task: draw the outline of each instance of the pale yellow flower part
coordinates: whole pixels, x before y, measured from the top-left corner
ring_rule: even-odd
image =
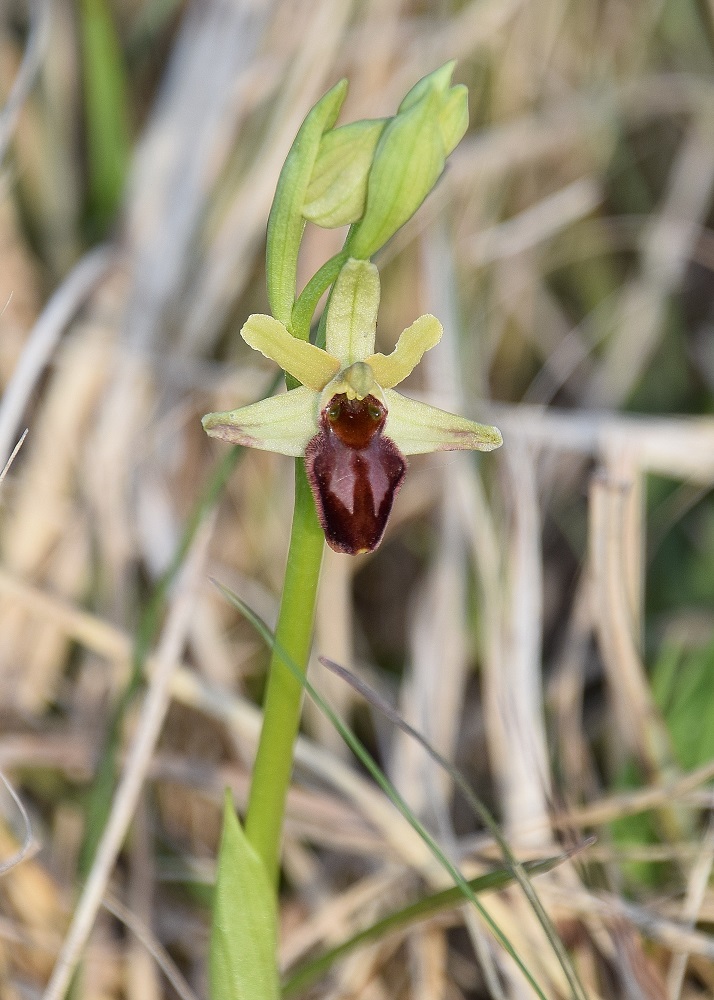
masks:
[[[209,414],[202,419],[208,434],[236,443],[293,456],[302,456],[308,443],[319,431],[320,415],[335,395],[344,393],[351,399],[362,399],[374,394],[388,409],[384,433],[405,456],[439,450],[492,450],[502,443],[500,431],[403,396],[392,389],[410,374],[426,352],[438,343],[443,333],[441,323],[431,315],[421,316],[402,333],[392,354],[373,353],[380,293],[379,274],[370,261],[349,260],[339,274],[331,297],[326,326],[326,350],[293,337],[282,323],[267,315],[251,315],[240,333],[249,345],[277,363],[303,385],[284,394],[231,411]]]
[[[265,399],[232,411],[206,414],[202,421],[204,429],[211,436],[236,444],[295,457],[303,456],[308,443],[316,433],[319,398],[312,389],[301,386],[283,394]]]
[[[376,382],[384,389],[392,388],[406,378],[421,360],[426,351],[437,345],[442,338],[443,328],[439,320],[429,314],[424,314],[402,332],[395,348],[389,355],[378,353],[364,359],[371,368]]]
[[[324,351],[308,342],[300,340],[292,336],[283,324],[269,315],[253,314],[248,318],[241,331],[241,336],[248,345],[270,359],[278,362],[284,370],[289,371],[302,385],[314,390],[321,390],[340,370],[340,363]]]
[[[394,441],[404,456],[444,450],[477,450],[486,452],[498,448],[502,443],[502,437],[497,428],[481,424],[404,396],[388,388],[384,394],[388,413],[384,431],[385,436]]]

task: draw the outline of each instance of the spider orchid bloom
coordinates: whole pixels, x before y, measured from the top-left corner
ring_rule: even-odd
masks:
[[[405,397],[393,389],[413,371],[425,352],[440,341],[443,327],[435,317],[424,314],[403,332],[392,354],[373,353],[381,285],[376,267],[368,261],[350,259],[342,269],[333,289],[326,322],[326,351],[292,336],[284,325],[269,315],[252,315],[240,331],[246,343],[280,365],[302,385],[287,392],[232,411],[205,415],[203,425],[208,434],[234,443],[292,456],[303,456],[319,519],[329,545],[336,551],[355,554],[374,550],[381,540],[396,494],[407,470],[405,456],[441,450],[473,449],[488,452],[503,443],[500,431]]]

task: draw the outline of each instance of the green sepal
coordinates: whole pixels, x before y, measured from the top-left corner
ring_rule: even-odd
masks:
[[[272,315],[291,331],[291,315],[295,298],[298,254],[305,222],[302,210],[323,134],[334,125],[347,92],[347,80],[342,80],[323,96],[308,114],[295,139],[282,168],[268,222],[266,261],[268,296]]]
[[[209,956],[210,996],[213,1000],[279,1000],[280,990],[276,953],[277,943],[277,925],[275,897],[261,858],[248,841],[235,814],[230,791],[225,792],[223,829],[218,861]]]
[[[471,450],[490,451],[501,446],[503,442],[502,435],[496,427],[476,423],[465,418],[402,395],[392,389],[385,389],[383,395],[388,411],[384,434],[394,442],[404,456],[440,451]]]
[[[324,228],[335,228],[356,222],[362,217],[365,207],[368,177],[377,143],[387,123],[387,119],[358,121],[327,132],[323,135],[303,208],[303,214],[306,219]]]
[[[449,86],[455,63],[450,62],[418,82],[405,98],[397,114],[384,129],[377,146],[368,180],[365,213],[349,235],[347,246],[350,256],[368,260],[415,213],[436,183],[444,168],[446,158],[463,135],[468,125],[467,93],[465,88]]]
[[[366,260],[348,259],[336,280],[327,309],[326,332],[326,351],[338,360],[340,368],[344,369],[356,362],[361,362],[374,351],[377,320],[380,298],[380,280],[378,271],[374,264]]]

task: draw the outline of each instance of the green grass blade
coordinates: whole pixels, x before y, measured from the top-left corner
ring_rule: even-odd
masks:
[[[412,812],[404,800],[361,743],[316,690],[278,643],[270,629],[241,599],[215,580],[217,587],[227,600],[235,606],[251,623],[267,644],[301,683],[311,698],[329,720],[378,785],[425,843],[434,857],[458,887],[462,895],[474,905],[496,938],[518,967],[540,1000],[547,1000],[546,996],[505,935],[479,901],[461,872],[448,858],[428,831]]]
[[[543,929],[563,971],[573,996],[577,1000],[587,1000],[587,996],[555,927],[547,914],[528,877],[525,866],[521,864],[513,854],[496,821],[482,802],[474,793],[465,777],[429,743],[421,733],[406,722],[390,704],[354,674],[325,657],[320,657],[320,662],[348,683],[396,726],[421,745],[430,757],[449,774],[476,816],[480,818],[498,844],[513,876],[524,893]]]
[[[85,836],[80,851],[79,874],[82,880],[89,872],[101,834],[109,814],[116,785],[117,761],[121,746],[121,729],[125,715],[143,682],[145,660],[158,632],[168,592],[180,569],[198,529],[215,505],[227,481],[244,453],[244,449],[237,446],[225,453],[212,475],[190,516],[170,565],[156,584],[141,616],[134,644],[131,675],[111,711],[105,743],[96,775],[88,793],[86,804]],[[274,387],[281,381],[277,375]]]
[[[81,23],[84,101],[89,165],[90,211],[99,229],[104,229],[114,218],[121,196],[128,169],[130,149],[127,84],[120,46],[108,3],[104,0],[81,0]]]
[[[454,886],[443,891],[425,896],[413,903],[384,917],[318,957],[301,965],[284,981],[282,997],[292,996],[309,985],[329,970],[336,961],[366,945],[398,930],[403,930],[439,913],[464,904],[464,898],[460,886]],[[470,880],[468,884],[474,894],[502,889],[516,881],[509,869],[498,869]],[[538,875],[551,870],[566,859],[566,854],[555,857],[526,863],[523,867],[531,875]]]

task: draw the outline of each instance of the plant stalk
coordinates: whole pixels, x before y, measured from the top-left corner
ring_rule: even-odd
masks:
[[[278,880],[281,836],[286,799],[292,770],[293,748],[299,727],[303,687],[285,665],[280,655],[273,650],[264,701],[264,719],[253,774],[245,823],[246,836],[263,860],[269,879],[276,885]],[[302,458],[296,461],[294,514],[282,597],[276,632],[277,647],[287,652],[291,660],[306,672],[310,652],[318,583],[325,537],[319,524]]]

